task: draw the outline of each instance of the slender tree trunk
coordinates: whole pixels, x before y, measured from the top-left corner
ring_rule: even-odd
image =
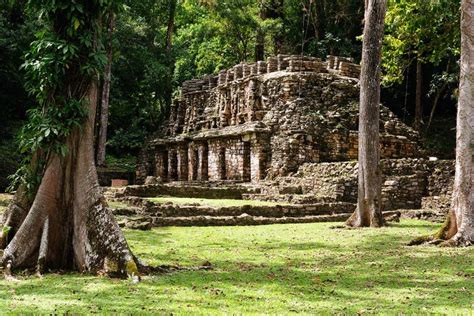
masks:
[[[445,82],[443,84],[438,90],[435,96],[430,113],[429,119],[427,124],[426,127],[426,133],[428,133],[430,127],[436,110],[440,99],[444,92],[448,84],[449,83]],[[446,68],[446,72],[447,74],[449,73],[450,65],[450,60],[448,60]]]
[[[381,178],[379,132],[380,90],[381,68],[380,70],[382,42],[384,29],[384,21],[387,5],[387,0],[367,0],[366,4],[364,34],[363,39],[362,65],[360,84],[359,132],[358,167],[358,196],[357,209],[346,222],[347,226],[360,227],[378,227],[384,224],[381,207]]]
[[[168,78],[167,82],[165,86],[164,100],[165,104],[164,117],[168,116],[172,101],[173,85],[173,75],[175,67],[175,60],[173,54],[173,35],[175,23],[177,0],[169,0],[169,11],[167,27],[166,44],[166,52],[169,64],[170,70],[169,68]]]
[[[108,29],[108,35],[107,58],[107,62],[105,67],[101,101],[100,114],[99,129],[97,145],[97,151],[96,160],[97,166],[105,166],[107,133],[109,112],[110,89],[111,81],[111,71],[113,56],[113,32],[115,25],[115,14],[111,14],[110,17]]]
[[[316,8],[315,13],[316,11],[315,22],[315,35],[318,41],[324,40],[326,35],[326,8],[325,10],[326,5],[325,0],[318,0],[320,1],[316,1]]]
[[[167,26],[166,45],[168,54],[172,53],[171,52],[172,46],[172,38],[174,30],[175,18],[177,0],[169,0],[169,14]]]
[[[423,78],[422,67],[422,63],[420,59],[421,58],[417,58],[416,71],[416,91],[415,110],[415,114],[414,129],[418,131],[420,131],[422,126],[423,120],[423,116],[422,93]]]
[[[439,101],[445,90],[447,86],[447,85],[446,81],[438,90],[436,93],[432,106],[428,122],[426,126],[426,133],[428,132],[432,123],[432,121],[434,117],[435,112],[439,103]]]
[[[255,52],[255,62],[264,60],[265,56],[265,34],[262,28],[259,26],[257,29],[256,39]],[[266,9],[263,3],[261,3],[260,6],[260,11],[259,15],[261,20],[264,21],[266,18]]]
[[[281,18],[282,20],[284,17],[284,0],[273,0],[271,3],[271,8],[269,9],[268,16],[273,19]],[[280,34],[275,34],[273,39],[274,45],[275,55],[281,53],[282,53],[284,41],[283,35],[279,33]]]
[[[265,56],[265,43],[264,45],[265,40],[265,36],[263,31],[260,27],[259,29],[258,27],[256,36],[255,55],[255,62],[264,60]]]
[[[447,233],[444,237],[448,240],[447,245],[474,245],[474,0],[462,0],[461,35],[461,51],[460,76],[459,99],[457,117],[456,154],[456,169],[453,193],[452,208]]]
[[[456,142],[456,160],[455,177],[451,209],[445,223],[439,231],[433,235],[421,237],[414,240],[410,243],[412,245],[427,242],[441,243],[441,245],[448,246],[467,246],[474,245],[474,0],[462,0],[461,9],[461,50],[460,73],[459,99],[457,115]]]

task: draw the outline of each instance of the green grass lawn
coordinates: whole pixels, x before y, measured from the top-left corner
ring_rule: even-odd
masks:
[[[255,206],[267,206],[284,205],[288,205],[288,203],[279,203],[263,201],[251,200],[224,199],[216,199],[194,198],[188,198],[164,196],[161,196],[147,199],[153,202],[162,204],[167,203],[172,203],[178,205],[182,205],[197,204],[205,206],[215,207],[248,206],[246,205]]]
[[[331,223],[259,226],[251,227],[182,227],[159,228],[148,232],[125,231],[134,253],[152,264],[177,264],[185,266],[198,266],[206,260],[215,265],[212,271],[184,271],[163,275],[146,276],[141,283],[133,285],[129,281],[75,274],[60,275],[50,274],[41,279],[33,277],[23,278],[17,283],[0,282],[0,311],[10,313],[125,312],[189,314],[256,313],[283,314],[300,312],[310,314],[320,313],[329,314],[381,313],[388,314],[472,314],[474,309],[474,252],[472,248],[452,249],[433,247],[409,247],[403,246],[410,238],[433,231],[438,226],[427,221],[403,221],[389,228],[356,230],[330,229]]]

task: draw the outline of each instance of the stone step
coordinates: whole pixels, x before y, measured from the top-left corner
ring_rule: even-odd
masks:
[[[244,200],[265,201],[279,203],[304,204],[309,204],[326,203],[337,202],[334,197],[324,196],[317,196],[314,194],[245,194],[241,197]]]
[[[192,206],[185,206],[156,204],[142,208],[143,212],[149,215],[156,215],[164,217],[177,217],[200,216],[239,216],[244,213],[253,216],[276,217],[292,217],[326,215],[345,213],[352,213],[355,209],[355,204],[339,202],[340,203],[322,203],[310,205],[286,205],[264,206],[250,206],[250,205],[226,207]]]
[[[326,222],[338,222],[347,220],[352,213],[342,213],[344,214],[311,216],[291,217],[271,217],[253,216],[246,214],[242,214],[239,216],[198,216],[176,217],[152,217],[152,226],[156,227],[169,226],[229,226],[252,225],[284,224],[289,223],[303,223]]]
[[[148,216],[118,216],[118,222],[120,226],[132,229],[144,230],[148,230],[153,227],[176,226],[241,226],[278,224],[301,223],[332,222],[344,222],[350,217],[352,213],[346,213],[326,215],[314,215],[291,217],[276,217],[254,216],[244,213],[237,216],[182,216],[170,217]],[[390,212],[384,212],[385,219],[389,221],[394,220],[398,221],[401,212],[392,211]]]
[[[171,184],[139,185],[125,187],[123,191],[115,195],[115,197],[126,196],[149,197],[155,197],[159,195],[162,195],[178,197],[198,198],[221,199],[241,199],[243,194],[255,193],[259,193],[259,188],[248,186],[238,185],[232,184],[219,186],[197,185],[188,185],[177,183]]]
[[[166,217],[212,216],[239,216],[244,213],[253,216],[276,217],[297,217],[306,216],[329,215],[354,212],[356,206],[352,203],[341,202],[327,203],[321,203],[302,205],[253,205],[231,206],[214,207],[199,205],[183,205],[154,203],[148,200],[134,197],[130,197],[119,200],[123,203],[130,205],[128,208],[119,208],[114,210],[114,214],[119,215],[140,215]]]

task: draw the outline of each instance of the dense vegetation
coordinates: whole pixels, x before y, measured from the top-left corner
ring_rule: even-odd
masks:
[[[306,0],[230,0],[226,1],[204,0],[150,0],[138,1],[128,0],[120,4],[123,8],[117,16],[113,38],[113,56],[108,148],[110,154],[117,156],[136,154],[145,137],[159,127],[181,82],[208,73],[214,73],[241,61],[251,61],[280,53],[306,54],[323,57],[328,54],[345,55],[360,60],[363,19],[363,1],[355,0],[320,1]],[[408,123],[413,122],[417,95],[417,81],[420,77],[424,122],[420,129],[426,137],[426,144],[431,153],[444,157],[453,157],[453,135],[459,51],[459,1],[441,0],[391,0],[387,14],[383,61],[384,67],[383,101]],[[0,1],[0,102],[0,159],[0,188],[4,186],[5,179],[1,177],[15,169],[12,141],[26,115],[26,110],[35,105],[24,86],[25,70],[21,66],[39,27],[38,17],[26,9],[26,1]],[[422,63],[421,76],[417,76],[417,63]]]

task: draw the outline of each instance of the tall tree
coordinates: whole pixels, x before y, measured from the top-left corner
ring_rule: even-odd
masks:
[[[358,196],[357,209],[347,221],[346,225],[354,227],[378,227],[383,225],[383,219],[381,207],[381,178],[379,132],[380,92],[381,68],[380,70],[382,44],[384,28],[384,22],[387,0],[366,0],[365,19],[363,38],[362,65],[360,83],[359,128],[358,168]]]
[[[169,0],[169,13],[167,25],[166,42],[166,47],[168,54],[170,54],[172,47],[172,38],[174,30],[175,20],[177,1],[178,0]]]
[[[94,160],[94,125],[98,92],[97,86],[98,74],[104,69],[105,57],[99,46],[102,20],[115,2],[111,0],[70,1],[64,0],[31,0],[28,4],[42,16],[43,30],[38,33],[38,39],[33,42],[24,67],[27,75],[27,87],[38,103],[38,108],[31,112],[30,121],[23,130],[21,148],[32,157],[16,178],[21,181],[14,200],[7,213],[0,239],[2,246],[6,246],[1,260],[6,275],[10,277],[12,268],[37,266],[39,274],[46,269],[76,269],[80,271],[97,271],[108,267],[109,271],[136,276],[138,272],[134,257],[120,229],[100,192]]]
[[[406,0],[389,1],[386,22],[386,34],[384,39],[383,60],[384,73],[383,80],[385,85],[399,84],[400,92],[405,89],[405,99],[409,93],[414,95],[413,102],[408,103],[414,115],[413,127],[420,132],[423,126],[423,113],[429,100],[427,96],[432,96],[432,113],[443,95],[449,82],[443,80],[458,76],[457,67],[448,67],[451,59],[458,59],[460,42],[459,19],[459,1],[443,0],[432,1]],[[430,91],[425,91],[429,82],[431,87]],[[447,75],[445,68],[452,74]],[[411,75],[416,73],[413,81]],[[413,86],[410,82],[417,82]]]
[[[431,236],[423,237],[414,240],[410,244],[417,244],[428,241],[441,242],[447,246],[465,246],[474,245],[474,0],[462,0],[461,7],[461,50],[460,73],[459,96],[457,115],[456,140],[456,169],[451,210],[444,225],[437,233]]]
[[[115,25],[115,15],[112,11],[109,15],[108,27],[107,46],[107,60],[104,71],[101,101],[100,114],[98,138],[97,142],[96,161],[97,166],[104,166],[106,157],[106,149],[107,135],[109,111],[110,91],[111,81],[111,73],[113,58],[113,33]]]
[[[265,33],[262,26],[260,24],[257,28],[256,34],[255,53],[255,62],[264,60],[265,56]],[[259,5],[260,5],[259,12],[259,18],[260,18],[262,22],[266,20],[266,11],[265,2],[261,1]]]
[[[165,100],[166,106],[164,112],[168,115],[170,107],[171,107],[173,90],[173,76],[175,69],[175,65],[176,61],[173,52],[173,35],[175,27],[175,21],[177,5],[177,0],[169,0],[168,13],[168,17],[166,35],[166,56],[168,60],[169,66],[169,71],[165,86]]]
[[[422,90],[423,84],[423,69],[422,62],[419,57],[418,59],[417,57],[416,68],[416,80],[415,113],[415,117],[414,124],[413,126],[415,130],[420,131],[423,123],[423,107],[422,100],[423,88]]]

